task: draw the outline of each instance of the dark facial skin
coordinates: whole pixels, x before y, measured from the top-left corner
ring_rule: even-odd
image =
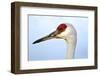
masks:
[[[67,25],[63,23],[61,24],[57,27],[57,29],[60,33],[64,31],[65,31],[65,30],[67,27]]]

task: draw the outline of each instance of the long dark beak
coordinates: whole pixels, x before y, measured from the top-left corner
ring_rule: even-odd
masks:
[[[37,40],[32,43],[34,44],[39,43],[43,41],[49,40],[55,38],[58,33],[59,32],[55,31],[53,32],[48,35]]]

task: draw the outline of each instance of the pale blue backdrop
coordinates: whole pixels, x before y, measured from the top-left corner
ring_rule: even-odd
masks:
[[[50,33],[55,30],[60,23],[71,23],[75,28],[77,32],[77,44],[75,52],[75,59],[79,59],[79,58],[83,59],[84,58],[88,58],[88,18],[86,17],[65,17],[49,16],[45,16],[33,15],[29,15],[28,18],[29,23],[28,26],[29,27],[28,30],[28,36],[29,34],[28,39],[29,39],[28,42],[29,46],[28,44],[28,60],[52,60],[65,59],[66,57],[67,46],[66,45],[64,40],[53,39],[51,40],[46,41],[36,44],[32,44],[34,41]]]

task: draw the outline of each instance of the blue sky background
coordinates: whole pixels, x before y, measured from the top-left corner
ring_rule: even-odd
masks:
[[[88,56],[88,18],[86,17],[66,17],[50,16],[45,16],[33,15],[29,15],[28,20],[29,20],[28,29],[28,36],[29,34],[28,39],[29,39],[28,42],[29,46],[28,44],[28,60],[52,60],[65,59],[66,57],[67,47],[64,40],[60,39],[54,39],[46,41],[36,44],[32,44],[34,41],[46,35],[47,35],[53,31],[56,30],[57,26],[61,23],[71,23],[75,28],[77,32],[77,44],[75,52],[75,59],[83,58],[87,58]]]

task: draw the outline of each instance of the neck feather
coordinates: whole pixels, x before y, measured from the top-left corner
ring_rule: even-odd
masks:
[[[67,48],[68,46],[67,51],[67,57],[65,58],[69,59],[73,59],[74,57],[76,45],[76,37],[75,39],[71,39],[67,41]]]

